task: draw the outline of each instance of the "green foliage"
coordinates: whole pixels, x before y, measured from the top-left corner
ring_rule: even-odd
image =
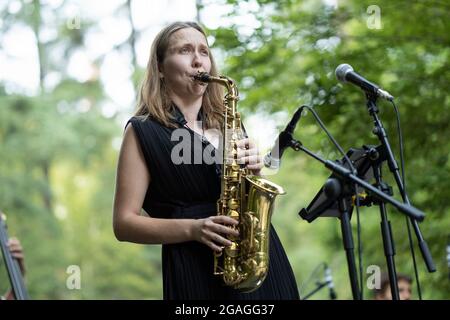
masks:
[[[338,85],[333,71],[339,63],[349,63],[369,79],[380,84],[396,96],[400,111],[405,144],[406,173],[408,192],[413,203],[427,213],[427,218],[420,226],[432,252],[438,271],[434,274],[427,273],[416,244],[416,255],[425,298],[447,299],[450,287],[445,260],[445,248],[450,227],[448,189],[450,185],[449,154],[449,105],[448,84],[450,79],[449,58],[449,36],[448,5],[442,2],[435,2],[431,5],[422,1],[378,1],[376,5],[381,9],[381,29],[368,28],[370,1],[339,1],[336,9],[317,1],[258,1],[258,26],[251,33],[239,34],[239,28],[212,30],[216,45],[226,51],[227,57],[224,73],[234,77],[239,83],[244,99],[239,103],[244,113],[262,110],[269,113],[287,109],[291,113],[304,102],[315,108],[344,149],[378,142],[371,133],[372,121],[366,109],[364,94],[354,87]],[[328,218],[318,219],[311,224],[298,220],[296,213],[310,201],[325,179],[328,172],[314,163],[303,154],[288,153],[276,180],[287,189],[288,195],[280,199],[275,221],[300,285],[319,262],[328,261],[333,266],[337,277],[337,287],[341,298],[350,298],[345,256],[340,238],[339,221]],[[380,217],[377,210],[364,208],[361,213],[364,268],[374,263],[386,271],[379,226]],[[312,115],[308,114],[301,122],[296,135],[306,146],[330,159],[340,158],[324,135],[317,130]],[[409,250],[406,223],[401,214],[389,207],[397,249],[396,261],[398,270],[413,276],[412,262]],[[399,156],[395,117],[392,106],[379,100],[380,116],[385,124],[398,160]],[[241,2],[228,1],[234,6],[233,16],[241,14]],[[395,184],[388,176],[386,167],[385,177],[390,184]]]
[[[235,25],[208,31],[214,40],[214,49],[225,57],[223,73],[236,79],[242,96],[239,106],[245,117],[254,112],[294,111],[302,103],[314,107],[344,149],[378,142],[371,133],[372,121],[366,110],[364,96],[358,89],[337,83],[333,72],[338,64],[347,62],[369,79],[394,93],[400,110],[405,144],[407,188],[412,202],[428,214],[420,228],[430,247],[438,272],[431,274],[427,273],[413,234],[424,299],[449,299],[450,286],[445,258],[445,248],[450,227],[448,190],[450,186],[449,135],[450,98],[448,94],[450,47],[449,5],[442,1],[377,1],[381,14],[381,29],[368,29],[370,1],[338,1],[337,8],[312,0],[257,0],[258,9],[249,12],[257,21],[253,30],[243,27],[249,22],[242,18]],[[15,15],[0,9],[2,35],[16,24],[27,26],[36,34],[45,22],[57,30],[57,36],[47,41],[38,40],[41,81],[39,93],[32,95],[13,93],[4,84],[0,84],[0,208],[8,214],[9,234],[20,238],[26,254],[27,282],[31,297],[38,299],[161,299],[162,291],[160,246],[142,246],[117,242],[112,232],[111,217],[118,149],[123,129],[117,124],[120,114],[109,118],[102,115],[101,104],[107,100],[101,81],[95,77],[84,83],[67,76],[66,63],[72,54],[85,45],[86,32],[97,23],[85,21],[81,29],[67,29],[63,3],[54,11],[61,14],[43,16],[50,4],[25,4]],[[298,282],[302,286],[316,266],[325,261],[332,266],[339,298],[351,299],[347,268],[338,219],[321,218],[309,224],[298,217],[299,210],[308,205],[329,174],[327,170],[303,154],[286,151],[280,172],[269,178],[284,187],[288,193],[278,198],[273,222],[284,245]],[[386,270],[379,225],[380,217],[377,208],[361,208],[361,227],[364,275],[367,265],[377,265]],[[295,135],[310,149],[329,159],[341,158],[308,113],[301,121]],[[389,211],[396,247],[397,271],[413,276],[413,270],[405,218],[389,206]],[[388,103],[379,101],[380,115],[384,122],[397,159],[400,159],[394,111]],[[70,264],[81,267],[81,290],[69,290],[66,285]],[[231,1],[227,3],[233,8],[230,17],[239,18],[246,1]],[[45,77],[51,72],[59,73],[60,79],[52,89],[44,85]],[[0,267],[0,292],[8,288],[4,267]],[[137,86],[144,72],[134,66],[135,71],[130,80]],[[314,281],[302,288],[301,295],[313,289]],[[356,213],[352,213],[352,223],[356,242]],[[326,292],[319,292],[314,298],[327,299]],[[97,68],[102,60],[102,56],[92,63]],[[386,167],[384,176],[393,185]],[[364,298],[371,298],[367,288]]]

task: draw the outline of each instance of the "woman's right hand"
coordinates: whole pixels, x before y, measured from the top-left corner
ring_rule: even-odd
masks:
[[[222,215],[218,215],[214,216],[211,216],[207,218],[195,220],[193,231],[193,238],[197,241],[207,245],[214,251],[220,253],[224,246],[231,246],[231,241],[226,238],[227,236],[236,237],[240,234],[238,231],[233,229],[232,227],[236,227],[239,223],[237,221],[230,217]]]

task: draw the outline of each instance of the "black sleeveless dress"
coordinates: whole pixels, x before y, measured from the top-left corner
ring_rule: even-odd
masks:
[[[176,109],[175,120],[179,125],[179,130],[185,130],[192,142],[191,163],[174,164],[171,157],[172,149],[180,141],[171,141],[172,132],[176,129],[166,127],[151,118],[143,119],[139,117],[132,117],[127,124],[131,123],[136,134],[151,176],[151,181],[144,200],[143,208],[149,216],[157,218],[175,219],[180,218],[190,218],[194,219],[203,218],[217,214],[216,202],[220,196],[220,166],[216,164],[197,163],[194,159],[194,152],[203,151],[207,148],[214,153],[215,149],[208,141],[204,141],[197,133],[183,126],[186,122],[180,111]],[[299,299],[298,291],[293,272],[281,243],[272,225],[270,231],[270,261],[268,275],[260,288],[250,293],[243,293],[222,284],[220,277],[213,275],[213,252],[208,246],[195,241],[173,244],[163,244],[162,252],[163,298],[171,300],[217,299],[252,300],[262,300]]]

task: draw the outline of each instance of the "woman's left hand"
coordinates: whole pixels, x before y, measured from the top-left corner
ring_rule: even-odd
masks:
[[[247,169],[251,170],[254,175],[260,175],[261,170],[264,166],[262,157],[260,154],[255,142],[252,139],[247,138],[237,141],[238,153],[238,157],[239,163],[246,164]]]

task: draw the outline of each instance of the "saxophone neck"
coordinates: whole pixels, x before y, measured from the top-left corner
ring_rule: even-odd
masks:
[[[223,86],[227,89],[228,95],[229,95],[234,99],[238,100],[239,95],[237,87],[235,81],[228,77],[222,75],[218,76],[213,76],[205,72],[200,72],[200,71],[195,75],[193,75],[193,78],[198,81],[200,81],[206,83],[217,83]]]

